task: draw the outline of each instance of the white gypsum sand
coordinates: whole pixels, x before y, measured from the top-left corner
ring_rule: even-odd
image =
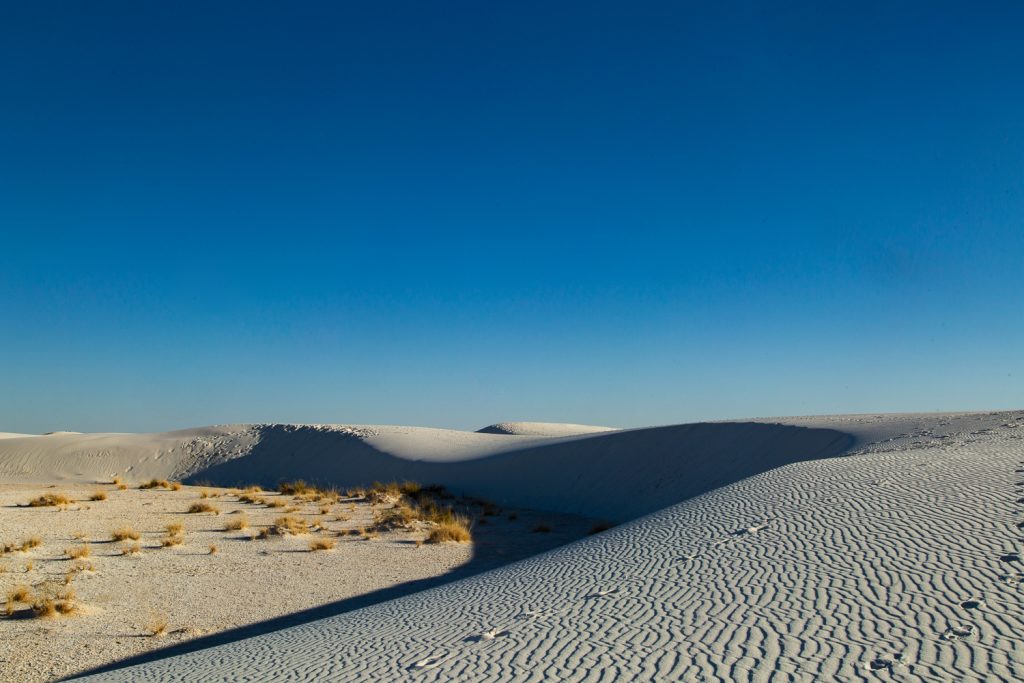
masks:
[[[231,457],[212,447],[171,458],[184,474],[228,479],[239,476],[246,461],[257,476],[300,476],[345,484],[370,478],[433,481],[500,501],[627,522],[614,529],[506,567],[380,604],[245,639],[99,674],[93,680],[392,680],[412,676],[425,680],[601,680],[613,677],[670,680],[871,680],[881,674],[920,680],[1015,680],[1022,676],[1024,617],[1020,608],[1020,486],[1024,472],[1024,413],[1008,412],[952,415],[838,416],[691,425],[553,437],[466,433],[412,428],[268,426],[221,428]],[[18,461],[25,446],[16,439],[0,443],[0,469]],[[66,449],[62,470],[71,470]]]

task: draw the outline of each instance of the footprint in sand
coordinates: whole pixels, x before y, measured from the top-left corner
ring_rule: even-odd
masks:
[[[965,609],[972,610],[979,609],[984,606],[984,601],[980,599],[975,600],[969,600],[963,601],[958,604]]]
[[[495,640],[497,638],[509,635],[509,630],[495,628],[481,634],[470,636],[465,639],[466,641],[473,642],[483,642]]]
[[[999,559],[1003,562],[1021,562],[1021,556],[1016,553],[1009,553],[1002,555]]]
[[[438,655],[432,655],[416,662],[409,668],[416,669],[430,669],[435,668],[446,660],[448,656]]]
[[[585,599],[592,599],[606,597],[618,593],[620,589],[618,588],[612,588],[610,589],[600,590],[591,593],[585,596]]]
[[[973,635],[974,631],[974,627],[970,624],[965,626],[957,627],[950,627],[942,634],[941,639],[949,641],[953,641]]]

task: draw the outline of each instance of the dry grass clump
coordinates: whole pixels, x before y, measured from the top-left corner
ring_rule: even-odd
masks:
[[[279,535],[299,535],[309,533],[309,528],[307,522],[300,518],[287,515],[277,518],[274,523],[269,532]]]
[[[268,500],[264,501],[268,508],[280,508],[285,507],[286,501],[282,500],[278,498]]]
[[[122,479],[118,476],[114,476],[111,482],[112,485],[118,485],[122,483]]]
[[[427,543],[438,543],[451,542],[464,543],[472,540],[468,519],[460,517],[456,517],[450,521],[440,523],[431,531],[426,540]]]
[[[258,505],[267,503],[263,497],[255,495],[251,493],[241,493],[238,497],[239,502],[250,504],[254,504]]]
[[[103,491],[97,491],[90,495],[89,500],[94,502],[103,501],[107,500],[107,493]]]
[[[57,493],[48,493],[33,499],[28,502],[28,506],[35,507],[61,506],[71,504],[72,500],[65,495]]]
[[[167,524],[166,530],[167,534],[161,542],[161,547],[172,547],[182,545],[184,542],[184,525],[179,522]]]
[[[118,542],[129,540],[138,540],[140,537],[140,533],[130,527],[125,526],[116,529],[112,532],[111,537],[113,541]]]
[[[243,513],[238,515],[234,515],[225,523],[224,528],[225,531],[239,531],[248,528],[249,524],[249,518]]]
[[[218,552],[218,548],[215,544],[211,544],[208,546],[209,554],[211,555],[215,554]]]
[[[323,538],[321,539],[315,539],[310,542],[309,547],[311,552],[334,549],[335,545],[335,540],[327,538]]]
[[[203,502],[195,503],[188,508],[187,513],[191,513],[195,514],[202,513],[207,513],[220,514],[220,509],[213,505]]]
[[[147,634],[152,637],[161,637],[167,634],[168,622],[167,618],[161,615],[153,614],[147,621],[144,626],[144,629]]]
[[[302,480],[298,480],[291,482],[281,482],[278,487],[279,492],[284,495],[299,495],[304,494],[310,491],[312,487]]]
[[[20,603],[29,603],[32,599],[32,592],[29,586],[22,584],[15,586],[9,590],[6,595],[6,600],[5,611],[8,616],[12,615],[15,610],[15,606]]]
[[[45,618],[52,618],[61,615],[67,616],[76,613],[78,609],[74,601],[75,597],[74,587],[60,585],[60,583],[48,582],[42,586],[38,595],[32,600],[31,609],[36,617]]]
[[[255,537],[256,539],[263,540],[269,539],[271,532],[271,528],[262,528]]]
[[[140,485],[138,489],[152,489],[159,488],[170,489],[171,485],[167,480],[155,479],[151,479],[151,480]]]
[[[209,491],[204,489],[200,491],[200,497],[201,499],[205,499],[210,498],[213,494]]]
[[[85,558],[91,556],[91,548],[86,544],[79,546],[65,549],[65,553],[70,559],[75,560]]]
[[[122,555],[132,555],[139,554],[142,549],[140,543],[137,542],[130,545],[126,546],[122,549]]]
[[[119,490],[127,490],[128,488],[127,484],[121,483],[120,483],[115,486]]]
[[[171,482],[169,488],[173,491],[178,491],[182,489],[182,484],[179,482],[174,481],[176,482]]]
[[[22,541],[20,544],[0,544],[0,556],[13,552],[26,552],[31,549],[38,547],[42,544],[42,539],[38,536],[32,536]]]

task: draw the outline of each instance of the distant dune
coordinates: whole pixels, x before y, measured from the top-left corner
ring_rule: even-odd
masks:
[[[0,442],[0,480],[126,476],[179,476],[225,484],[299,477],[345,486],[373,479],[416,479],[510,503],[626,522],[612,530],[498,570],[364,609],[251,638],[98,675],[95,680],[183,681],[252,679],[343,680],[601,680],[613,678],[675,680],[872,680],[877,676],[921,680],[1018,680],[1024,677],[1024,612],[1019,608],[1021,495],[1014,490],[1024,468],[1024,412],[944,415],[862,415],[710,423],[566,435],[567,427],[499,427],[477,433],[411,427],[239,425],[152,435],[91,435],[6,439]]]
[[[490,425],[477,431],[481,433],[552,437],[568,436],[612,431],[615,429],[608,427],[562,423],[529,422],[506,422]]]

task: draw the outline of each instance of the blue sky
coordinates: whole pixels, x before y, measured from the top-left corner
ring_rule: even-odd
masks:
[[[16,3],[5,8],[0,37],[0,431],[147,431],[235,421],[373,422],[476,428],[496,420],[531,419],[632,426],[758,415],[1024,407],[1024,47],[1020,3],[458,3],[96,3]]]

